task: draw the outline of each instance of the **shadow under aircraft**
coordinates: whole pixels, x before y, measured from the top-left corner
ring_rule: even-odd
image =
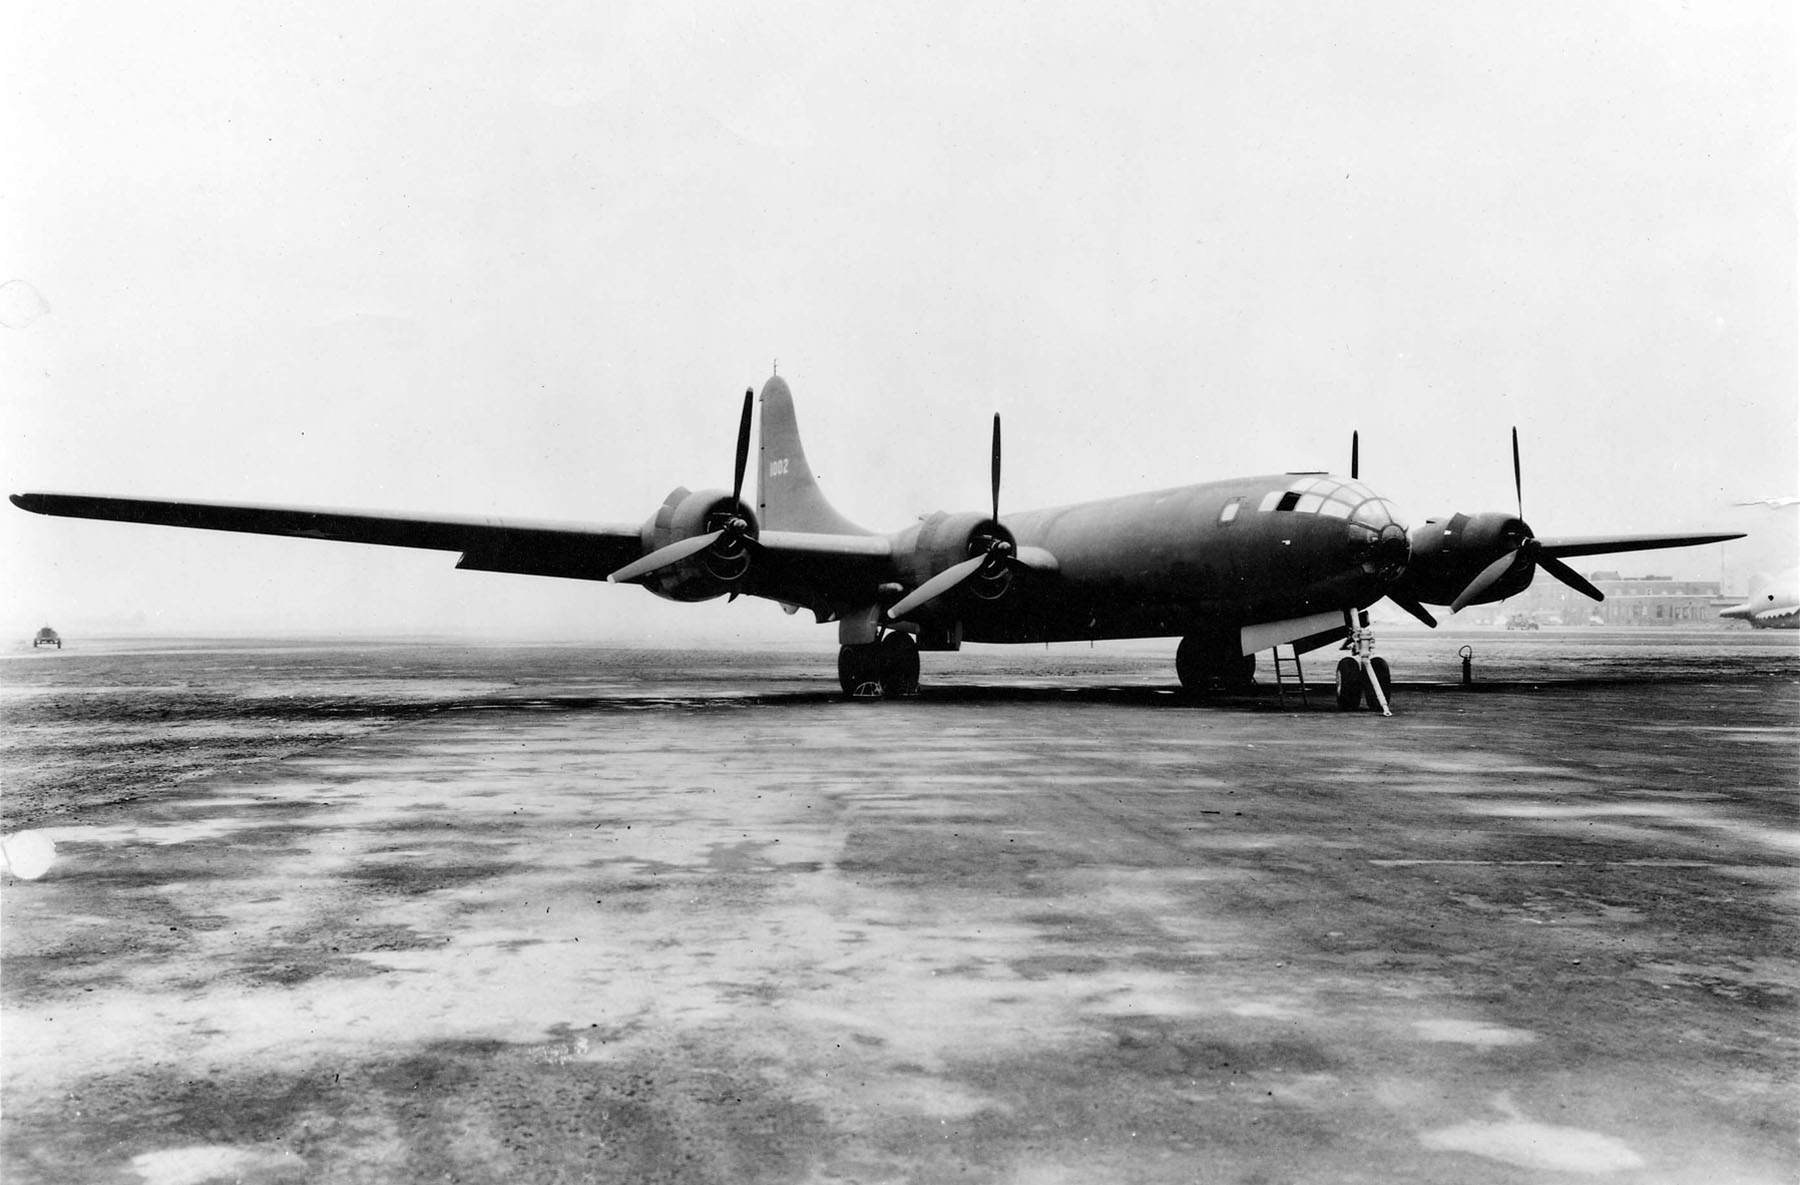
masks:
[[[838,675],[843,694],[905,696],[919,690],[919,651],[955,651],[965,642],[1024,643],[1178,637],[1175,666],[1184,690],[1239,689],[1252,681],[1257,652],[1274,650],[1278,678],[1305,652],[1336,643],[1344,649],[1335,674],[1338,706],[1388,709],[1392,678],[1368,627],[1367,608],[1385,596],[1432,626],[1431,604],[1454,611],[1523,591],[1539,568],[1598,600],[1601,594],[1565,564],[1566,557],[1707,543],[1740,537],[1724,533],[1539,539],[1517,513],[1456,514],[1410,530],[1394,505],[1359,480],[1354,437],[1349,477],[1310,472],[1233,478],[1050,508],[1001,514],[1001,419],[993,420],[990,506],[977,510],[933,513],[895,532],[879,533],[850,522],[828,502],[805,455],[788,384],[777,375],[763,386],[755,505],[743,499],[756,397],[745,392],[732,489],[674,489],[642,524],[423,517],[363,511],[46,493],[14,494],[15,505],[42,514],[459,552],[459,569],[637,584],[670,601],[696,602],[723,596],[756,595],[838,627]]]

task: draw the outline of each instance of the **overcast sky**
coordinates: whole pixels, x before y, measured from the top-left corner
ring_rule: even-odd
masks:
[[[1523,436],[1526,517],[1541,535],[1723,527],[1756,533],[1743,543],[1617,561],[1624,569],[1743,580],[1794,563],[1797,511],[1730,507],[1729,502],[1797,494],[1795,24],[1789,3],[1318,3],[1178,5],[306,4],[182,3],[13,5],[0,55],[5,102],[0,328],[6,487],[638,523],[677,485],[729,485],[738,400],[781,359],[814,464],[841,510],[873,529],[986,503],[988,418],[1006,417],[1004,510],[1249,473],[1348,466],[1349,434],[1361,429],[1363,475],[1410,516],[1513,507],[1508,427]],[[9,626],[132,618],[168,628],[455,630],[660,639],[686,628],[748,636],[825,635],[763,602],[669,606],[636,589],[453,571],[454,555],[47,519],[0,506],[0,608]]]

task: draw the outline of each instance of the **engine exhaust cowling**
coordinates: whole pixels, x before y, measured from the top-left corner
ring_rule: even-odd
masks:
[[[1444,519],[1431,519],[1411,532],[1411,556],[1396,590],[1428,604],[1450,604],[1488,565],[1516,550],[1530,535],[1530,528],[1514,515],[1490,512],[1471,515],[1459,513]],[[1529,563],[1519,563],[1517,572],[1510,573],[1479,598],[1481,602],[1496,601],[1516,594],[1529,585],[1532,573]]]
[[[658,597],[680,602],[697,602],[715,598],[737,589],[752,569],[752,552],[747,540],[755,540],[760,530],[753,511],[740,500],[734,501],[729,491],[718,489],[693,491],[677,486],[642,527],[640,535],[646,554],[684,540],[724,529],[735,518],[747,524],[743,531],[726,531],[716,543],[691,556],[642,577],[642,584]]]

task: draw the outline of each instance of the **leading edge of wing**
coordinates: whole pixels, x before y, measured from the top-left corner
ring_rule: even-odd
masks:
[[[608,572],[637,557],[643,547],[637,526],[448,516],[418,516],[379,511],[152,499],[34,492],[9,496],[20,509],[45,515],[434,550],[463,552],[458,567],[475,570],[602,580]]]
[[[1743,532],[1721,533],[1689,534],[1563,537],[1557,538],[1540,538],[1538,542],[1543,552],[1558,558],[1692,546],[1734,540],[1745,537]]]

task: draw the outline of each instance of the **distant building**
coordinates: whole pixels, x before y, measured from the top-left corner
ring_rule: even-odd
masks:
[[[1538,578],[1526,592],[1505,602],[1504,614],[1526,613],[1542,625],[1599,625],[1642,628],[1717,625],[1722,590],[1719,581],[1677,580],[1668,576],[1622,577],[1618,571],[1595,571],[1586,575],[1606,599],[1597,603],[1549,578]]]

